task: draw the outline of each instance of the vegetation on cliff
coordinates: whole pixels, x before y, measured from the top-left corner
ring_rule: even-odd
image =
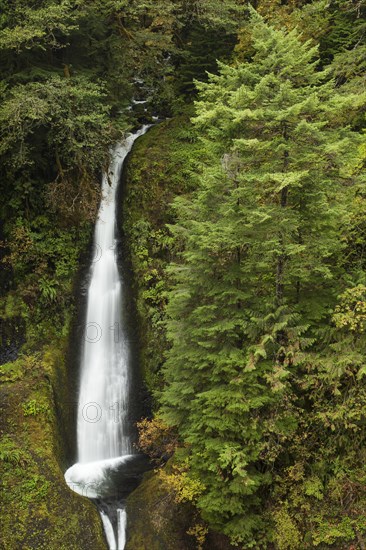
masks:
[[[154,458],[167,455],[166,439],[169,431],[162,418],[179,433],[169,441],[176,446],[175,458],[191,481],[200,480],[201,486],[194,500],[208,526],[225,533],[242,548],[361,548],[365,545],[364,394],[364,269],[362,252],[364,245],[364,96],[362,80],[362,22],[349,3],[334,5],[328,20],[320,4],[303,7],[303,34],[291,30],[300,20],[300,8],[274,11],[263,5],[258,9],[273,22],[272,28],[255,14],[240,35],[236,63],[221,65],[219,74],[200,86],[193,123],[177,121],[175,137],[173,120],[142,140],[131,158],[128,179],[138,178],[139,186],[132,191],[141,228],[156,208],[167,225],[163,238],[144,242],[143,263],[134,247],[133,232],[126,223],[139,290],[139,310],[149,329],[149,357],[144,359],[149,381],[155,385],[156,415],[151,428],[142,423],[140,446]],[[171,176],[178,197],[166,207],[157,200],[152,183],[157,178],[165,196],[169,196]],[[332,40],[324,34],[325,23],[332,37],[339,36],[354,15],[352,57],[348,40]],[[173,159],[156,171],[147,140]],[[176,184],[175,157],[184,154],[187,172]],[[173,471],[167,491],[176,492],[182,477]],[[164,356],[163,379],[155,374],[162,357],[162,341],[169,340]],[[148,315],[151,300],[159,300],[159,319]],[[350,61],[348,76],[338,71],[346,59]],[[153,279],[149,279],[149,269],[160,265]],[[290,31],[275,30],[285,20]],[[149,206],[139,209],[142,193]],[[306,27],[312,9],[313,27]],[[161,225],[148,221],[153,232]],[[193,145],[181,143],[184,134]],[[315,45],[322,36],[320,50]]]
[[[366,283],[364,274],[365,222],[364,164],[365,160],[365,3],[348,0],[293,2],[258,0],[255,14],[242,0],[40,1],[30,5],[0,0],[1,97],[0,118],[1,234],[2,290],[0,302],[3,355],[1,378],[2,415],[0,457],[4,470],[4,548],[103,548],[105,544],[94,508],[64,487],[61,471],[66,462],[62,437],[70,395],[65,357],[75,306],[73,286],[90,238],[100,194],[100,173],[108,165],[110,145],[138,123],[151,122],[151,105],[166,121],[152,128],[136,145],[127,170],[122,220],[135,280],[144,378],[154,398],[154,420],[141,422],[141,446],[161,466],[129,500],[134,511],[130,548],[226,547],[292,549],[366,547],[365,488],[364,384]],[[142,540],[135,529],[142,529],[141,516],[157,535]],[[149,99],[147,108],[128,109],[132,99]],[[148,519],[139,508],[144,499],[156,511]]]
[[[331,487],[358,482],[363,470],[365,440],[362,413],[365,340],[361,332],[356,335],[334,317],[351,289],[363,295],[363,274],[357,266],[346,265],[343,251],[360,186],[359,172],[361,135],[353,128],[345,127],[343,121],[359,104],[359,96],[336,90],[326,71],[318,71],[316,48],[301,42],[296,32],[275,31],[255,13],[250,22],[253,59],[233,66],[220,65],[220,74],[201,86],[194,122],[209,158],[203,162],[196,192],[188,198],[174,201],[179,218],[172,232],[185,245],[179,261],[171,267],[175,284],[169,295],[167,330],[171,345],[164,368],[166,384],[161,397],[163,419],[177,428],[183,442],[191,476],[198,477],[205,487],[197,502],[207,523],[248,547],[259,547],[275,540],[279,513],[287,513],[297,531],[296,538],[309,546],[355,537],[364,526],[363,509],[365,493],[356,493],[351,510],[334,507]],[[292,469],[302,472],[300,478],[289,482],[288,473]],[[317,500],[317,518],[304,508]],[[338,524],[337,533],[330,530],[333,523]]]
[[[66,362],[70,329],[76,309],[73,287],[90,239],[100,194],[100,174],[109,162],[109,146],[136,124],[150,119],[148,113],[127,110],[132,100],[148,98],[158,112],[170,112],[182,102],[174,90],[191,83],[193,75],[204,77],[204,51],[197,52],[189,30],[194,26],[201,39],[217,25],[218,2],[210,4],[162,1],[132,2],[97,0],[90,2],[44,0],[24,6],[24,2],[2,0],[0,4],[1,96],[0,119],[0,142],[1,240],[1,385],[0,389],[2,408],[0,459],[3,469],[2,548],[105,548],[98,514],[89,502],[75,495],[65,486],[62,473],[71,457],[67,455],[70,442],[64,437],[74,429],[73,406],[77,388],[72,388]],[[191,48],[199,68],[187,76]],[[233,45],[232,38],[226,46],[225,39],[216,45],[226,54]],[[227,10],[228,33],[236,26]],[[214,61],[216,43],[206,48]],[[179,75],[173,77],[173,67],[179,67]]]

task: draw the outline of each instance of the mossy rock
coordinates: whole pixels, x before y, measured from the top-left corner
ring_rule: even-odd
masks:
[[[145,474],[143,482],[127,499],[127,515],[128,521],[126,550],[196,550],[200,548],[204,550],[234,550],[227,537],[211,530],[208,531],[205,541],[201,547],[195,537],[188,534],[197,523],[201,523],[197,511],[191,503],[175,502],[173,493],[169,491],[167,487],[156,472],[150,472]]]
[[[188,108],[186,113],[158,124],[136,141],[124,169],[121,198],[122,206],[121,226],[133,275],[133,280],[140,331],[139,358],[145,382],[151,393],[160,387],[162,383],[160,372],[167,346],[166,335],[162,327],[165,319],[166,293],[170,285],[165,269],[176,253],[174,240],[167,225],[175,222],[175,211],[172,204],[176,196],[189,194],[195,187],[194,173],[196,165],[203,154],[202,145],[190,120],[192,109]]]
[[[62,342],[55,342],[52,354],[50,348],[44,354],[25,355],[18,358],[12,370],[8,364],[0,367],[0,387],[0,460],[2,471],[2,497],[1,501],[2,535],[0,547],[5,550],[33,549],[56,550],[107,550],[99,515],[95,506],[87,499],[79,496],[70,490],[64,480],[64,444],[61,434],[62,419],[55,412],[60,409],[56,402],[66,398],[67,386],[61,384],[67,379]]]
[[[176,504],[173,497],[162,484],[160,479],[154,472],[150,472],[145,475],[143,482],[127,499],[127,512],[128,522],[126,550],[194,550],[196,546],[193,538],[186,533],[192,522],[192,508],[188,505]]]

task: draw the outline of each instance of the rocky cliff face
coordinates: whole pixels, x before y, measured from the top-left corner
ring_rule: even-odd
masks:
[[[0,468],[2,472],[1,487],[1,512],[2,522],[0,547],[9,550],[27,549],[68,550],[72,548],[103,550],[107,549],[98,511],[91,501],[72,492],[65,483],[63,473],[72,459],[75,424],[74,408],[77,390],[76,362],[71,364],[70,358],[74,353],[75,330],[71,330],[70,318],[75,317],[75,301],[72,296],[72,289],[78,264],[64,275],[70,281],[63,294],[63,300],[46,303],[33,292],[32,280],[33,274],[28,269],[29,254],[24,253],[20,266],[20,273],[8,271],[0,301],[0,334],[1,344],[0,365]],[[84,239],[65,252],[71,256],[80,253],[88,244]],[[51,247],[50,241],[45,238],[43,242],[45,247]]]
[[[187,534],[190,526],[191,514],[190,507],[175,504],[170,493],[165,490],[157,476],[153,473],[148,473],[141,484],[129,497],[127,503],[128,527],[128,536],[126,550],[194,550],[196,546],[193,538]]]
[[[63,477],[66,462],[64,432],[72,430],[72,400],[69,395],[65,354],[66,338],[31,354],[21,354],[16,361],[0,366],[1,378],[0,392],[1,404],[1,434],[0,447],[0,458],[3,472],[2,481],[2,548],[9,550],[32,548],[58,550],[81,549],[106,550],[106,546],[98,512],[90,501],[73,493],[67,486]]]

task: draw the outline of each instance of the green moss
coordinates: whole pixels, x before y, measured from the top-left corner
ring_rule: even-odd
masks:
[[[60,354],[65,351],[65,343],[59,340],[54,342],[54,363],[50,359],[50,348],[43,355],[23,356],[16,361],[14,368],[22,371],[22,377],[2,384],[0,389],[2,398],[1,413],[1,431],[4,435],[0,438],[0,460],[3,473],[1,482],[3,496],[1,505],[2,527],[2,541],[1,546],[4,550],[27,549],[33,548],[54,550],[75,548],[89,550],[90,548],[104,550],[106,546],[97,510],[91,502],[73,493],[67,486],[63,477],[63,452],[64,444],[61,438],[55,396],[65,396],[63,388],[56,383],[57,377],[55,371],[59,366]],[[63,360],[64,377],[66,377],[66,366]],[[6,372],[11,368],[7,364]]]
[[[148,473],[139,487],[129,497],[127,503],[128,525],[128,538],[126,550],[187,550],[195,548],[194,539],[187,534],[192,522],[192,509],[188,506],[175,504],[174,495],[168,492],[166,488],[161,482],[160,478],[153,473]]]
[[[165,268],[175,254],[176,245],[169,230],[168,224],[174,223],[175,214],[171,204],[176,196],[189,193],[195,186],[193,172],[202,153],[202,147],[191,124],[188,111],[187,113],[157,125],[137,141],[127,163],[123,204],[123,231],[126,237],[133,271],[141,339],[140,358],[145,380],[150,390],[154,391],[160,387],[161,381],[159,373],[167,346],[164,326],[166,299],[165,295],[169,285],[168,277]]]
[[[275,536],[276,548],[279,550],[300,550],[302,546],[301,541],[301,535],[294,521],[290,516],[288,512],[284,507],[275,512],[274,516],[276,529],[275,532]]]
[[[10,362],[0,365],[0,379],[1,383],[8,382],[12,382],[18,380],[22,378],[24,374],[24,370],[23,368],[22,361],[19,360],[12,362]]]
[[[7,231],[10,254],[9,260],[14,274],[11,291],[0,299],[0,316],[14,329],[21,327],[24,344],[17,359],[0,366],[0,466],[2,471],[1,486],[1,511],[2,523],[0,547],[6,550],[31,549],[60,550],[81,549],[106,550],[106,544],[99,515],[95,506],[88,500],[72,492],[66,484],[63,475],[66,465],[64,434],[75,429],[69,405],[69,379],[66,361],[71,321],[74,311],[72,288],[80,257],[88,241],[89,228],[64,230],[49,218],[44,217],[22,224],[9,220],[8,226],[15,229]],[[21,239],[25,230],[27,239]],[[56,277],[59,285],[52,284]],[[5,337],[12,340],[10,334]]]

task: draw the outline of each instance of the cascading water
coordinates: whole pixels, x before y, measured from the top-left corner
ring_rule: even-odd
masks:
[[[95,254],[91,268],[91,276],[87,297],[87,307],[86,322],[80,369],[80,387],[78,405],[77,438],[78,462],[66,471],[65,478],[69,486],[78,493],[91,498],[100,499],[110,496],[113,483],[113,474],[126,464],[135,461],[129,433],[130,367],[130,351],[123,312],[123,285],[118,268],[116,245],[117,241],[116,226],[116,196],[123,163],[135,140],[147,130],[149,126],[145,126],[113,149],[109,173],[104,175],[102,186],[102,197],[94,237]],[[100,511],[108,543],[111,550],[123,550],[125,545],[126,513],[124,509],[116,507],[116,517],[111,520],[105,510]]]

